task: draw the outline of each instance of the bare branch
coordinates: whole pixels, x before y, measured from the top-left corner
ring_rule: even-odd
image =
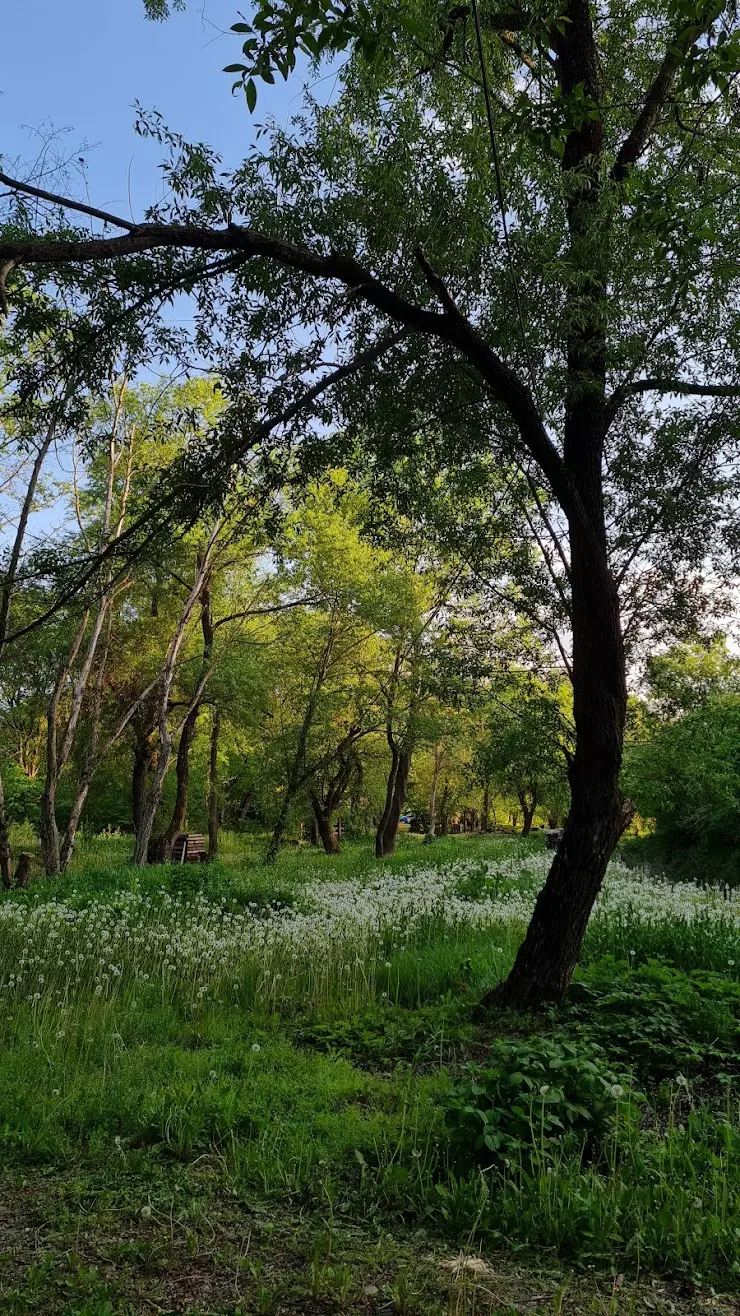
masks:
[[[641,110],[632,128],[620,147],[611,172],[612,181],[622,182],[648,146],[652,132],[659,120],[668,97],[674,79],[687,52],[695,42],[697,35],[696,28],[687,27],[683,32],[677,33],[669,45],[659,69],[648,90]]]
[[[128,221],[120,217],[78,201],[47,191],[29,183],[14,179],[0,172],[0,183],[10,188],[15,192],[19,192],[101,220],[106,223],[132,232],[138,227],[135,222]]]
[[[740,397],[740,385],[722,384],[703,384],[688,380],[655,377],[632,381],[615,390],[615,396],[619,395],[620,399],[627,395],[648,392],[657,392],[667,395],[690,396],[723,397],[727,398]]]

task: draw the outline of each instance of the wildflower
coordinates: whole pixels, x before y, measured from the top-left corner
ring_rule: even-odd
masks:
[[[209,1077],[211,1081],[216,1080],[217,1076],[217,1071],[215,1070],[211,1070],[209,1074]]]
[[[60,1091],[58,1088],[54,1088],[56,1089],[53,1089],[51,1095],[56,1098],[60,1096]]]
[[[145,1205],[141,1207],[140,1214],[143,1219],[147,1220],[151,1218],[152,1214],[152,1209],[150,1205]]]
[[[251,1047],[252,1053],[258,1053],[261,1051],[261,1047],[259,1043],[254,1042]]]
[[[616,1083],[610,1086],[610,1094],[613,1098],[618,1100],[620,1098],[624,1095],[624,1088],[620,1084]]]
[[[545,1084],[540,1087],[540,1095],[544,1097],[548,1094],[549,1090],[549,1085]]]
[[[682,1087],[687,1090],[689,1085],[688,1080],[681,1072],[676,1077],[675,1082],[678,1087]]]

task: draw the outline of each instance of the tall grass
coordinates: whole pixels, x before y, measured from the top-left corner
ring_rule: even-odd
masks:
[[[170,1162],[212,1157],[223,1188],[243,1199],[290,1200],[372,1221],[423,1223],[459,1241],[556,1249],[562,1256],[616,1266],[659,1266],[683,1275],[735,1279],[740,1238],[740,1116],[733,1072],[721,1073],[738,999],[735,985],[740,903],[718,892],[671,888],[614,867],[587,935],[584,956],[594,1011],[602,1011],[598,1045],[618,1037],[620,1064],[638,1032],[648,1076],[655,1025],[644,1015],[661,991],[659,970],[630,971],[658,957],[682,971],[715,969],[715,978],[695,974],[685,994],[669,979],[675,1009],[693,1010],[705,986],[719,1003],[696,1011],[689,1037],[698,1078],[654,1081],[640,1121],[613,1124],[597,1159],[571,1147],[540,1146],[471,1174],[461,1173],[448,1146],[443,1099],[460,1080],[466,1054],[485,1055],[485,1035],[474,1034],[468,1008],[482,988],[508,972],[548,862],[540,846],[454,839],[426,848],[409,839],[391,864],[376,865],[367,847],[350,846],[339,860],[290,850],[272,871],[228,853],[219,865],[136,870],[121,859],[122,838],[99,839],[99,864],[81,847],[73,870],[58,882],[0,898],[0,1150],[9,1163],[146,1165],[148,1175],[165,1175]],[[490,1026],[524,1036],[546,1026],[586,1036],[581,997],[572,1013],[543,1021],[502,1017]],[[720,1057],[706,1077],[701,1071],[701,1047]],[[723,1051],[706,1032],[722,1017]]]

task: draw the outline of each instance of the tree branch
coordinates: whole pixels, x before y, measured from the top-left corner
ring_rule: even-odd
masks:
[[[667,378],[655,377],[630,382],[618,388],[613,396],[621,400],[628,395],[649,392],[657,392],[668,395],[720,397],[740,397],[740,385],[722,384],[702,384],[676,378]]]
[[[229,225],[224,229],[148,223],[131,229],[125,236],[79,240],[33,239],[0,241],[0,261],[13,259],[20,263],[49,265],[103,261],[163,249],[236,252],[247,258],[267,258],[282,266],[325,280],[342,282],[350,291],[405,328],[449,343],[471,362],[497,400],[505,407],[518,429],[523,444],[538,464],[568,516],[588,521],[563,460],[548,435],[529,389],[492,349],[457,307],[439,278],[426,261],[425,275],[439,296],[446,296],[445,313],[434,312],[406,299],[376,278],[356,260],[336,252],[324,255],[243,226]]]
[[[70,209],[100,220],[116,227],[132,231],[138,227],[135,222],[126,220],[120,217],[78,201],[50,192],[24,181],[14,179],[0,172],[0,183],[18,192],[58,205],[66,209]]]
[[[684,56],[696,39],[696,27],[677,33],[671,41],[658,71],[646,93],[642,108],[632,128],[620,147],[611,171],[612,181],[622,182],[639,159],[648,145],[652,132],[659,120],[670,91],[672,83]]]
[[[385,337],[323,377],[295,402],[257,424],[244,441],[231,454],[232,461],[243,455],[279,426],[290,422],[306,407],[326,390],[363,367],[373,362],[406,336],[404,330]],[[171,507],[177,492],[177,487],[170,488],[100,553],[95,554],[82,573],[54,602],[51,606],[29,623],[4,637],[4,643],[10,643],[36,630],[81,592],[103,564],[120,551],[125,542],[133,538],[164,508]],[[136,558],[151,545],[151,536],[145,542],[131,552],[113,579],[125,572]],[[173,511],[167,515],[159,528],[160,533],[170,525],[177,510],[176,505]]]

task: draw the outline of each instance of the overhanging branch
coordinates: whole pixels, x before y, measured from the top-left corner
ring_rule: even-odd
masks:
[[[6,239],[0,242],[0,261],[14,260],[21,264],[86,264],[167,249],[238,253],[246,260],[258,257],[323,280],[340,282],[352,293],[404,328],[450,344],[473,364],[496,400],[504,406],[517,427],[523,445],[538,464],[568,517],[588,522],[562,458],[549,437],[530,390],[484,339],[449,297],[442,313],[432,311],[398,294],[351,257],[333,251],[326,255],[244,226],[229,224],[226,228],[212,229],[200,226],[148,223],[131,228],[124,236],[80,239]],[[426,261],[425,276],[440,296],[444,285]]]

